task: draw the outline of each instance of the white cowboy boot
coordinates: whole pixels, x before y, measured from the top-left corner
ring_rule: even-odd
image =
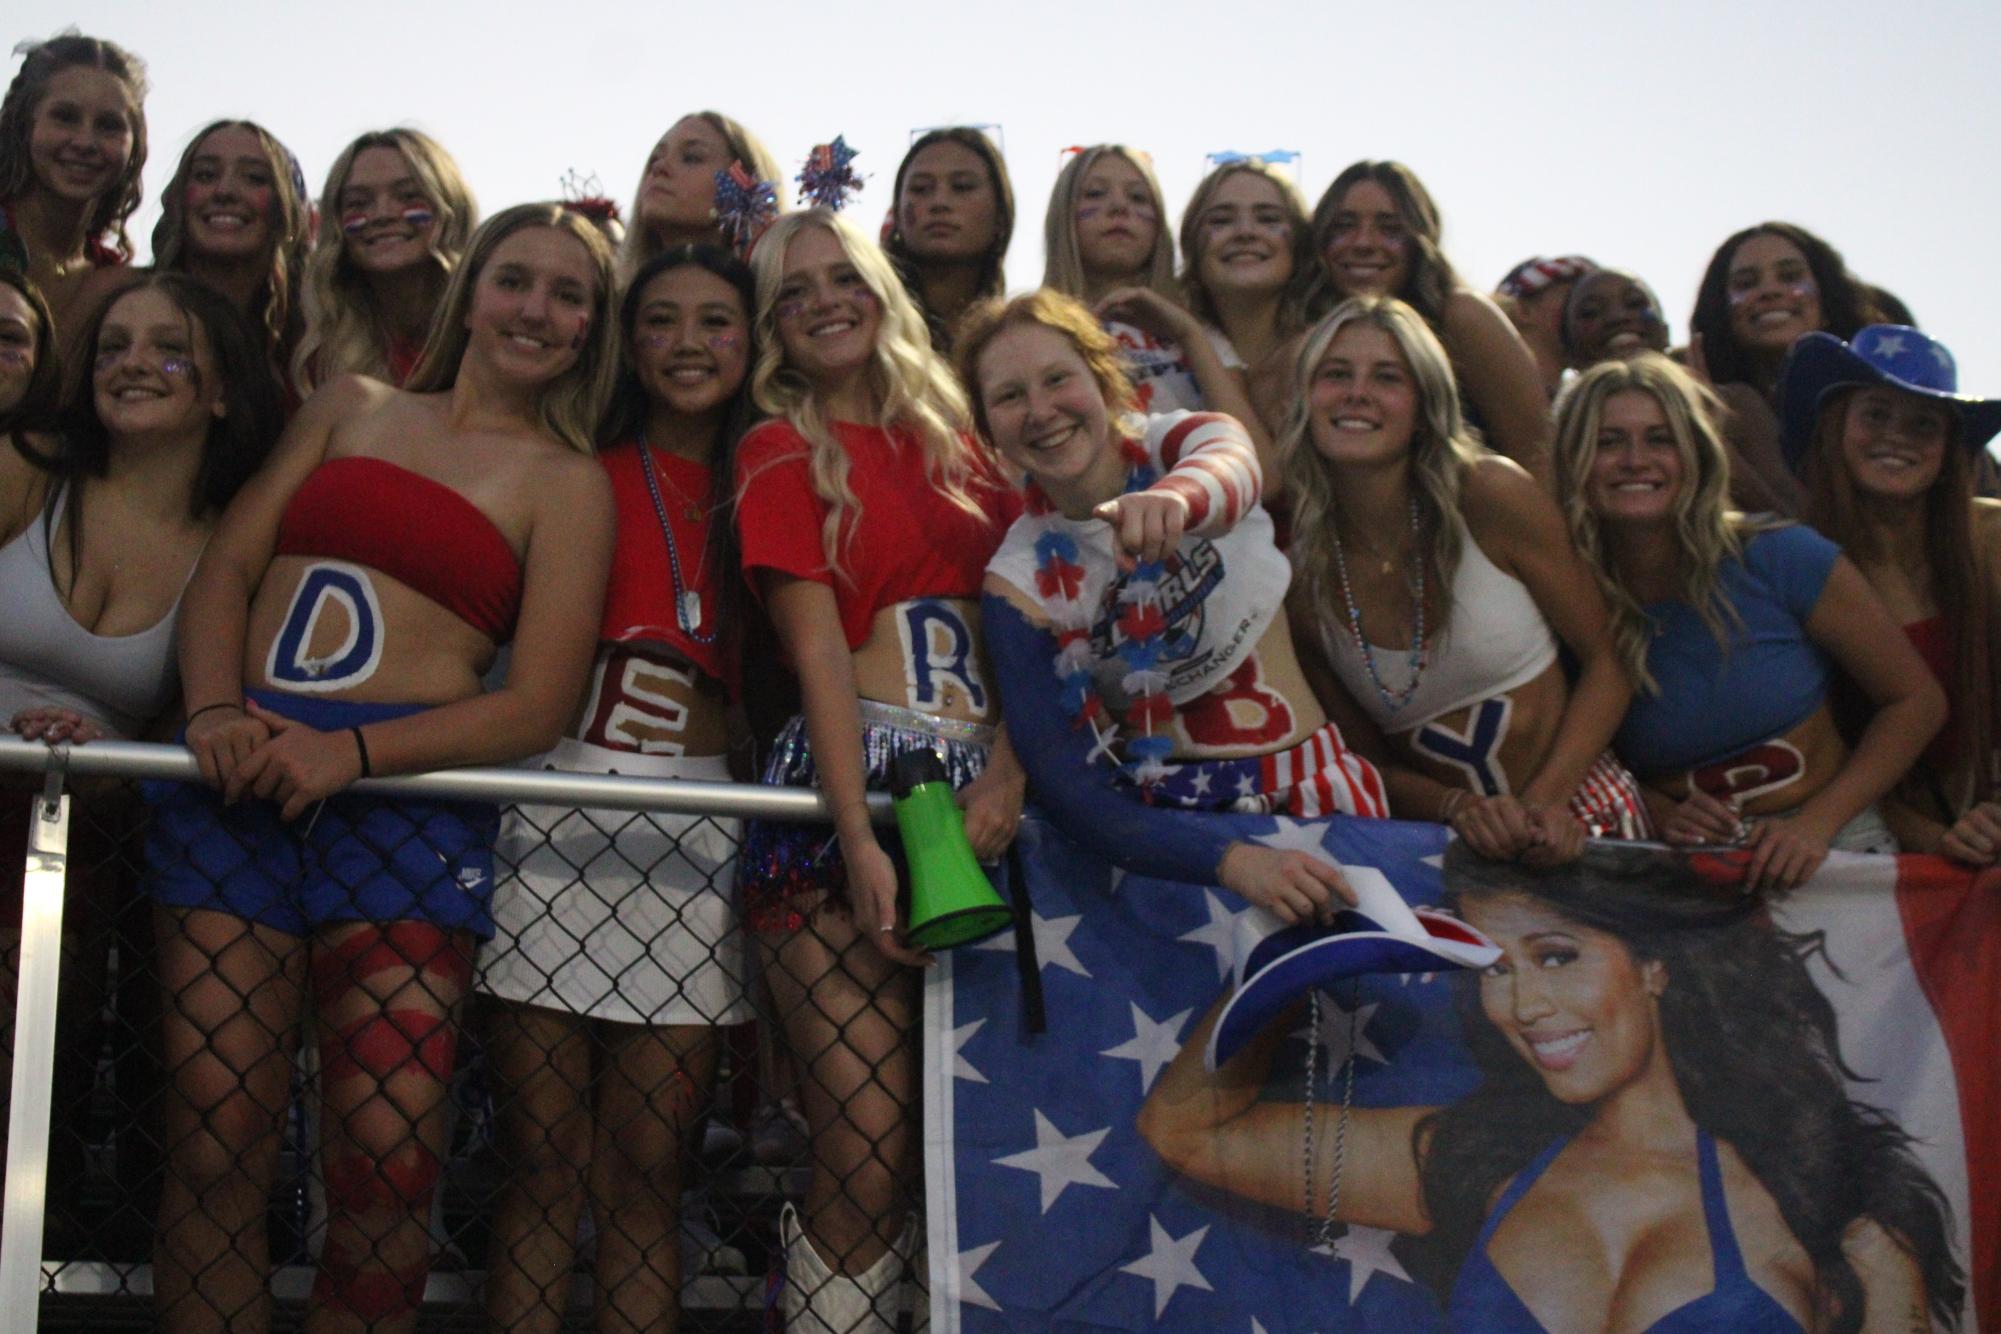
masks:
[[[869,1269],[855,1276],[832,1271],[803,1232],[796,1210],[788,1203],[781,1213],[781,1232],[785,1261],[785,1279],[780,1301],[788,1334],[894,1334],[903,1258],[895,1247],[888,1249]]]

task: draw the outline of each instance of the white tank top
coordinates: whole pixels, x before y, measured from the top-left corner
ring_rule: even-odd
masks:
[[[115,737],[134,737],[169,707],[179,688],[174,636],[180,599],[153,627],[127,636],[100,636],[78,625],[52,582],[42,516],[37,516],[21,534],[0,549],[0,725],[25,708],[54,707],[76,710]],[[60,532],[65,494],[59,490],[52,501],[55,520],[47,530],[50,537]]]
[[[1464,545],[1452,589],[1451,607],[1446,631],[1430,640],[1417,688],[1400,709],[1392,709],[1376,688],[1342,607],[1322,606],[1319,621],[1320,637],[1329,662],[1351,696],[1387,735],[1407,732],[1441,716],[1513,690],[1540,676],[1556,659],[1558,644],[1527,587],[1494,564],[1463,527]],[[1408,649],[1370,645],[1376,672],[1393,698],[1411,679]]]

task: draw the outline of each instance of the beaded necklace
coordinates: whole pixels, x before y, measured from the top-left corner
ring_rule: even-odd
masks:
[[[660,529],[664,537],[670,562],[670,569],[677,625],[697,643],[705,646],[713,643],[721,627],[713,627],[703,634],[700,629],[703,618],[700,591],[685,588],[678,556],[678,547],[666,510],[651,456],[650,448],[642,433],[638,442],[643,474]]]
[[[1397,692],[1389,691],[1380,675],[1371,644],[1363,633],[1358,605],[1353,594],[1337,521],[1326,525],[1332,537],[1336,566],[1350,628],[1355,638],[1372,684],[1387,708],[1393,713],[1401,710],[1417,692],[1426,658],[1424,643],[1424,561],[1421,554],[1419,513],[1417,501],[1414,495],[1410,500],[1410,516],[1416,574],[1407,582],[1413,596],[1414,620],[1407,660],[1409,676],[1407,683]]]
[[[1120,721],[1135,734],[1123,743],[1124,761],[1116,751],[1118,728],[1105,725],[1108,711],[1092,677],[1091,611],[1080,599],[1085,573],[1074,536],[1055,528],[1048,517],[1055,508],[1038,484],[1027,485],[1026,514],[1043,520],[1046,530],[1035,539],[1037,593],[1049,613],[1059,645],[1052,665],[1059,685],[1059,703],[1076,728],[1089,727],[1095,740],[1089,759],[1104,755],[1148,795],[1166,773],[1174,741],[1162,733],[1174,714],[1174,705],[1165,692],[1169,677],[1158,665],[1166,646],[1166,620],[1159,604],[1159,581],[1166,571],[1162,562],[1140,562],[1118,594],[1117,630],[1123,639],[1113,657],[1124,669],[1120,684],[1130,701]],[[1146,490],[1158,477],[1142,445],[1123,439],[1119,447],[1132,466],[1121,494]]]

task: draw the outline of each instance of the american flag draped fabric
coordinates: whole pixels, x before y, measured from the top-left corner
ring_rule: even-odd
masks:
[[[1317,1246],[1303,1210],[1276,1210],[1176,1176],[1138,1133],[1134,1122],[1145,1096],[1231,977],[1233,921],[1248,905],[1227,890],[1133,877],[1078,849],[1033,811],[1021,834],[1049,1030],[1026,1033],[1011,935],[943,957],[928,979],[925,1022],[925,1123],[934,1331],[998,1331],[1204,1330],[1247,1334],[1448,1329],[1443,1296],[1413,1275],[1412,1240],[1383,1229],[1336,1224]],[[2001,873],[1974,876],[1936,859],[1834,856],[1820,875],[1773,910],[1779,926],[1827,936],[1812,978],[1838,1017],[1841,1053],[1855,1075],[1849,1094],[1894,1116],[1950,1210],[1952,1259],[1967,1281],[1961,1329],[2001,1328],[2001,1110],[1993,1053],[2001,1050]],[[1342,1062],[1355,1056],[1354,1107],[1444,1106],[1470,1093],[1482,1079],[1464,1042],[1455,988],[1479,985],[1472,973],[1355,978],[1323,996],[1315,1071],[1322,1115],[1339,1115]],[[1318,849],[1342,864],[1376,866],[1416,907],[1440,902],[1443,828],[1389,821],[1219,815],[1239,838],[1279,848]],[[1311,1031],[1302,1023],[1274,1060],[1266,1098],[1301,1100]]]

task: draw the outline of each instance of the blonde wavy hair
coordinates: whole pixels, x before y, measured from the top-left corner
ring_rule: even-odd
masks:
[[[539,225],[574,236],[586,249],[594,272],[589,328],[576,362],[542,390],[538,404],[538,418],[553,435],[583,454],[593,454],[595,437],[610,404],[620,367],[620,334],[614,308],[615,289],[613,253],[601,230],[591,220],[556,202],[515,205],[491,217],[473,233],[463,262],[453,271],[421,357],[405,387],[416,393],[441,392],[454,386],[469,339],[465,322],[478,278],[499,245],[516,232]]]
[[[1620,579],[1607,550],[1602,526],[1588,499],[1589,481],[1598,457],[1605,405],[1612,396],[1629,391],[1645,392],[1661,405],[1680,457],[1683,481],[1672,510],[1677,551],[1676,596],[1693,607],[1720,644],[1727,648],[1732,627],[1742,622],[1720,590],[1722,564],[1741,555],[1743,518],[1729,510],[1729,460],[1717,422],[1721,406],[1714,393],[1661,353],[1646,352],[1634,357],[1597,364],[1576,377],[1557,400],[1554,457],[1557,497],[1576,549],[1590,566],[1610,608],[1615,649],[1626,674],[1646,693],[1657,696],[1660,688],[1645,666],[1654,628],[1640,601]]]
[[[1215,304],[1199,273],[1207,247],[1202,216],[1222,186],[1236,175],[1252,175],[1274,186],[1291,231],[1287,242],[1293,270],[1279,301],[1278,333],[1286,339],[1306,328],[1309,298],[1320,280],[1319,264],[1313,248],[1313,232],[1307,208],[1298,187],[1285,172],[1259,158],[1246,158],[1219,165],[1199,183],[1184,210],[1179,228],[1179,241],[1183,261],[1179,281],[1183,303],[1197,319],[1215,327],[1221,324]]]
[[[738,121],[715,110],[698,110],[676,120],[673,125],[690,118],[703,120],[723,138],[734,162],[741,162],[754,178],[771,182],[780,211],[786,207],[785,175],[770,151],[754,134]],[[639,208],[652,158],[650,151],[648,160],[635,187],[624,244],[619,250],[618,265],[621,282],[628,282],[637,270],[670,246],[649,236],[640,219]],[[715,243],[724,244],[719,232]]]
[[[162,213],[152,235],[153,268],[187,273],[186,191],[193,164],[207,138],[224,129],[243,129],[258,141],[272,177],[273,198],[272,239],[267,271],[252,318],[264,335],[275,372],[282,370],[286,355],[299,330],[298,294],[308,248],[314,241],[315,218],[298,161],[288,148],[267,130],[253,121],[224,119],[205,125],[189,142],[161,196]]]
[[[1141,284],[1157,294],[1178,302],[1182,296],[1174,275],[1174,244],[1161,189],[1147,155],[1120,144],[1102,144],[1080,149],[1064,164],[1052,189],[1045,219],[1045,271],[1041,285],[1080,299],[1087,290],[1087,278],[1077,241],[1076,212],[1084,179],[1095,164],[1109,155],[1121,158],[1135,169],[1147,186],[1156,215],[1156,238]]]
[[[1457,386],[1446,351],[1416,309],[1395,297],[1371,296],[1351,298],[1338,306],[1309,331],[1293,370],[1297,391],[1275,444],[1293,506],[1293,542],[1289,552],[1297,577],[1294,590],[1316,610],[1332,604],[1337,583],[1333,545],[1342,509],[1336,472],[1319,454],[1310,436],[1312,377],[1342,331],[1356,324],[1381,330],[1396,343],[1417,388],[1419,409],[1407,452],[1411,491],[1418,512],[1419,553],[1427,553],[1440,579],[1436,630],[1445,630],[1451,603],[1449,593],[1464,549],[1465,527],[1459,511],[1466,472],[1481,458],[1481,447],[1464,420]]]
[[[291,360],[291,376],[302,395],[339,375],[353,373],[385,380],[390,378],[388,349],[369,283],[350,261],[345,232],[340,225],[340,200],[357,156],[370,149],[385,148],[399,153],[435,213],[429,235],[428,254],[436,269],[431,281],[434,304],[465,251],[478,216],[473,196],[451,155],[431,137],[415,129],[400,127],[361,134],[338,155],[327,175],[319,206],[324,224],[306,263],[302,297],[306,329]]]
[[[908,430],[921,449],[932,484],[954,506],[977,518],[986,516],[968,485],[977,472],[986,471],[986,457],[968,434],[971,420],[968,397],[951,369],[933,350],[925,322],[880,248],[844,216],[821,207],[782,216],[760,240],[751,259],[756,288],[753,338],[759,352],[750,378],[753,401],[762,413],[786,420],[810,446],[809,472],[814,492],[830,508],[822,530],[822,547],[830,567],[845,577],[842,556],[862,518],[862,507],[849,482],[850,462],[807,376],[787,363],[775,309],[788,249],[801,232],[814,227],[830,233],[882,309],[874,354],[866,373],[878,410],[873,426]]]

